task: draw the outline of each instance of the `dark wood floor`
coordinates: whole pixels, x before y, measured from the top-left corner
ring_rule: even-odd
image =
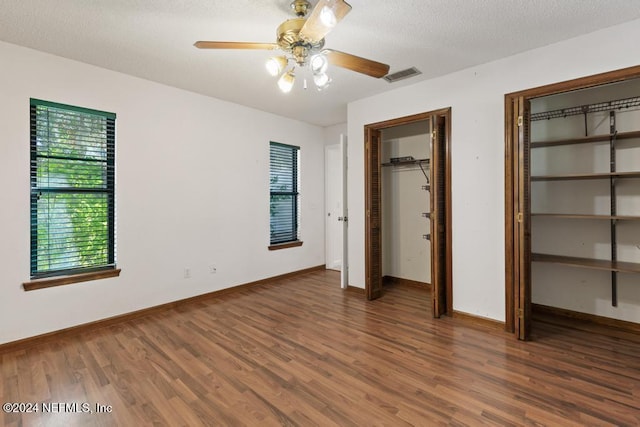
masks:
[[[322,426],[541,425],[556,426],[587,425],[640,425],[640,338],[622,334],[607,336],[575,325],[561,326],[548,317],[535,323],[534,342],[519,342],[503,331],[486,329],[458,318],[431,319],[428,291],[411,287],[389,287],[382,299],[368,303],[361,294],[340,291],[338,273],[320,271],[199,302],[139,319],[1,355],[0,402],[48,403],[88,403],[95,412],[95,404],[112,405],[112,412],[87,414],[66,412],[50,413],[3,414],[5,426],[49,426],[96,425],[100,426],[187,425],[261,426],[278,425]]]

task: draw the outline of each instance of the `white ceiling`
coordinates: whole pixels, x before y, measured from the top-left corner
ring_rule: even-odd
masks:
[[[391,84],[385,81],[338,68],[331,68],[332,85],[326,91],[304,90],[298,83],[290,94],[282,94],[277,88],[275,78],[267,75],[263,64],[273,51],[248,51],[198,50],[191,45],[198,40],[274,42],[276,29],[281,22],[292,17],[287,0],[0,0],[0,40],[106,68],[323,126],[346,121],[347,103],[368,96],[597,30],[606,27],[640,18],[640,0],[348,0],[354,9],[326,38],[325,46],[389,64],[392,73],[415,65],[423,73],[419,76]],[[576,56],[589,52],[574,52]]]

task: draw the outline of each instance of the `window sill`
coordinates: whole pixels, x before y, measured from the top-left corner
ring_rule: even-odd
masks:
[[[279,244],[270,245],[268,248],[270,251],[283,249],[302,246],[303,242],[301,241],[296,241],[292,242],[288,242]]]
[[[29,291],[51,287],[59,286],[95,280],[112,277],[116,277],[120,275],[121,269],[114,268],[114,269],[105,270],[64,276],[60,276],[48,278],[38,279],[23,283],[23,287],[25,291]]]

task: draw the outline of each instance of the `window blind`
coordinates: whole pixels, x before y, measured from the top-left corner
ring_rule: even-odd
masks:
[[[299,201],[298,184],[298,167],[299,147],[271,142],[270,148],[270,244],[280,244],[299,240],[298,231],[298,205]]]
[[[31,229],[31,277],[36,278],[84,272],[115,267],[115,114],[32,99],[30,105],[30,132]]]

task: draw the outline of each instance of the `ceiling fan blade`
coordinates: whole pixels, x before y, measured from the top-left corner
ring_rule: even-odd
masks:
[[[327,49],[327,60],[333,65],[354,71],[373,77],[380,78],[388,74],[389,70],[389,65],[371,60],[335,50]]]
[[[299,36],[303,39],[313,43],[316,43],[323,39],[351,10],[351,6],[343,0],[319,0],[304,25],[299,32]]]
[[[194,43],[194,47],[201,49],[245,49],[268,50],[273,50],[278,49],[278,45],[274,43],[266,43],[244,42],[235,42],[213,41],[198,41]]]

